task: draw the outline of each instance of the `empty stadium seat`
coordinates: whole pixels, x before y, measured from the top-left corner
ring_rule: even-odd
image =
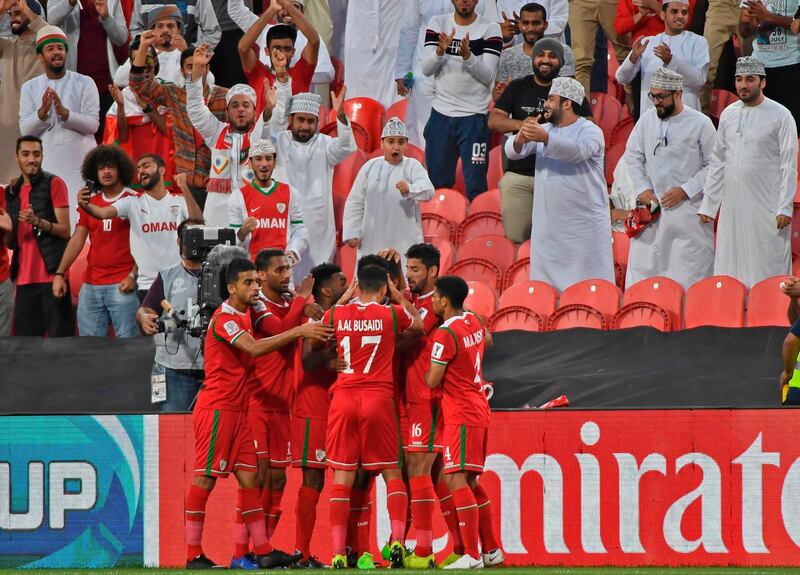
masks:
[[[531,242],[529,238],[528,240],[526,240],[519,246],[517,254],[517,259],[530,258],[531,250],[530,246]]]
[[[470,216],[481,212],[492,212],[497,214],[501,214],[501,201],[499,189],[493,188],[479,195],[470,202],[470,208],[469,206]]]
[[[380,138],[383,127],[385,110],[381,103],[369,97],[357,97],[345,100],[344,105],[345,113],[350,121],[360,125],[366,130],[369,136],[369,140],[372,147],[364,150],[369,153],[380,146]],[[329,116],[329,122],[336,122],[336,111],[332,110]]]
[[[422,224],[423,234],[425,238],[438,238],[445,239],[451,242],[455,241],[456,233],[456,228],[448,219],[441,215],[434,213],[422,213]]]
[[[504,275],[514,260],[516,249],[515,244],[503,236],[493,235],[483,236],[467,241],[460,245],[457,249],[456,261],[473,258],[480,258],[490,261],[495,264],[503,275]]]
[[[617,164],[624,154],[625,150],[625,142],[619,142],[608,148],[606,150],[604,170],[606,181],[608,186],[611,186],[614,180],[613,174]]]
[[[478,281],[493,287],[498,292],[501,287],[502,275],[497,266],[490,261],[477,258],[471,258],[456,262],[449,270],[449,274],[461,277],[466,281]]]
[[[524,283],[530,281],[530,258],[524,258],[514,262],[508,269],[504,277],[503,290],[507,289],[511,286],[520,283]]]
[[[571,304],[560,308],[547,320],[547,331],[553,331],[572,328],[589,328],[593,329],[606,330],[608,325],[606,319],[601,312],[590,306],[582,304]]]
[[[422,214],[429,213],[435,213],[448,219],[456,227],[462,223],[467,217],[469,203],[467,199],[464,195],[453,189],[445,188],[441,188],[436,190],[431,200],[421,203],[420,206]]]
[[[68,281],[69,285],[70,293],[73,305],[77,305],[87,266],[88,266],[88,256],[90,244],[87,240],[84,245],[80,253],[69,269]],[[9,251],[9,259],[13,253]]]
[[[504,236],[504,230],[501,215],[490,212],[483,212],[467,217],[459,226],[457,234],[457,242],[459,245],[477,237],[488,235]]]
[[[630,243],[630,238],[623,232],[612,231],[612,246],[613,260],[625,267],[627,267],[629,257]]]
[[[624,143],[626,144],[633,129],[635,121],[632,117],[628,116],[623,118],[616,124],[612,130],[611,136],[609,140],[609,148],[619,143]]]
[[[489,190],[499,187],[499,182],[504,173],[503,168],[503,145],[498,145],[490,150],[488,157],[487,184]]]
[[[792,253],[800,254],[800,206],[794,206],[793,215],[791,222],[791,247]]]
[[[519,330],[540,332],[545,330],[546,324],[544,320],[535,312],[526,307],[518,306],[501,308],[492,315],[488,323],[488,328],[490,332],[496,332],[514,330]]]
[[[354,121],[350,121],[350,125],[358,149],[363,151],[366,153],[370,153],[373,149],[372,139],[367,129]],[[330,122],[320,128],[320,133],[334,137],[338,136],[338,129],[336,121]]]
[[[409,100],[408,98],[402,98],[390,106],[385,112],[385,121],[393,117],[398,117],[401,121],[405,122],[405,119],[408,106]]]
[[[605,280],[599,279],[589,279],[577,283],[570,286],[563,291],[560,298],[560,307],[575,304],[590,306],[600,312],[608,323],[620,307],[621,291],[617,286]]]
[[[440,258],[439,275],[443,275],[447,274],[455,259],[456,250],[452,243],[447,239],[439,237],[426,237],[425,241],[433,244],[440,251]]]
[[[747,314],[747,323],[748,327],[767,326],[789,326],[787,311],[790,300],[783,292],[780,284],[789,276],[775,276],[761,281],[751,287],[748,295]]]
[[[468,295],[464,303],[464,308],[488,320],[496,310],[497,304],[495,290],[485,283],[478,281],[467,281],[468,287]]]
[[[665,332],[672,330],[672,325],[669,313],[656,304],[645,302],[636,302],[632,304],[624,306],[613,316],[611,323],[611,329],[623,329],[635,327],[648,326],[659,330]]]
[[[644,302],[656,305],[668,313],[672,330],[681,330],[683,318],[683,300],[684,292],[683,287],[677,282],[667,277],[652,277],[638,282],[630,286],[625,290],[623,300],[624,307]]]
[[[351,283],[355,274],[357,250],[345,244],[339,247],[335,256],[335,263],[340,267],[347,278],[348,283]]]
[[[363,165],[367,159],[366,153],[358,148],[353,154],[335,166],[333,174],[332,186],[333,192],[346,198],[349,194],[353,183]]]
[[[732,103],[739,101],[739,97],[735,94],[723,89],[713,89],[711,93],[710,102],[710,107],[711,115],[719,118],[723,110]]]
[[[714,276],[697,282],[686,291],[684,319],[686,329],[702,326],[745,327],[745,300],[747,292],[746,286],[733,277],[727,276]]]
[[[512,285],[505,290],[500,297],[499,308],[520,306],[525,307],[534,311],[543,319],[547,319],[555,312],[558,295],[556,289],[544,281],[528,281]]]
[[[619,122],[622,117],[622,105],[613,95],[600,92],[592,92],[589,96],[589,102],[591,106],[595,123],[602,129],[605,139],[607,147],[609,144],[613,129]]]

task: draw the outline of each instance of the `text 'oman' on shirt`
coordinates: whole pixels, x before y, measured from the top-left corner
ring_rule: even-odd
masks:
[[[345,319],[343,320],[338,320],[337,331],[346,332],[383,332],[383,319],[368,319],[364,320],[354,319]]]
[[[178,223],[174,221],[157,221],[155,222],[148,222],[142,223],[141,227],[142,233],[149,233],[172,232],[177,232],[178,227]]]
[[[503,42],[501,37],[497,37],[470,39],[469,45],[471,53],[477,57],[481,56],[485,53],[494,55],[500,57],[503,47]],[[439,32],[431,29],[426,29],[425,46],[437,46],[439,42]],[[461,57],[461,51],[460,46],[461,42],[461,38],[454,38],[450,45],[446,49],[445,53],[454,56]]]
[[[256,218],[256,222],[257,228],[264,229],[286,229],[287,223],[285,218]]]

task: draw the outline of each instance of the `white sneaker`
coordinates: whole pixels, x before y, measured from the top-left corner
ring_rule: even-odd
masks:
[[[484,562],[482,559],[474,558],[471,556],[466,554],[454,562],[444,567],[443,569],[479,569],[484,568]]]
[[[497,548],[497,549],[489,553],[482,555],[484,567],[491,567],[499,565],[503,563],[505,559],[504,554],[501,548]]]

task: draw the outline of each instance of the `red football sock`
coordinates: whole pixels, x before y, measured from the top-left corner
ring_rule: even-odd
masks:
[[[306,486],[301,486],[298,492],[298,496],[296,510],[296,550],[302,553],[303,557],[307,558],[311,556],[310,549],[311,540],[316,520],[316,515],[317,507],[320,496],[320,492]]]
[[[271,490],[270,501],[270,507],[265,509],[267,524],[267,534],[270,539],[273,537],[282,513],[281,504],[283,493],[283,491]]]
[[[480,557],[478,549],[479,519],[477,504],[473,492],[469,486],[465,486],[452,492],[452,496],[455,504],[458,516],[460,529],[464,546],[464,552],[474,558]]]
[[[330,502],[330,517],[331,533],[333,552],[336,555],[344,555],[347,532],[348,519],[350,512],[350,486],[339,484],[333,484]]]
[[[412,518],[416,534],[416,547],[414,552],[417,556],[424,557],[432,554],[433,509],[436,496],[430,475],[425,475],[409,478],[411,497]]]
[[[187,562],[202,554],[202,538],[205,515],[206,504],[211,492],[191,483],[187,493],[185,505],[185,523],[187,547]]]
[[[445,481],[441,479],[436,486],[436,494],[438,498],[442,515],[446,523],[452,539],[453,545],[453,552],[460,555],[464,554],[464,548],[459,525],[458,517],[454,501]]]
[[[499,548],[499,545],[496,539],[493,524],[491,501],[483,488],[479,483],[473,491],[478,508],[479,520],[479,532],[482,548],[484,553],[488,553]]]
[[[237,508],[235,516],[234,533],[234,557],[241,557],[249,552],[249,542],[250,536],[239,508]]]
[[[361,490],[353,487],[351,491],[349,516],[348,522],[347,545],[358,555],[369,550],[369,534],[371,514],[371,490]]]
[[[269,553],[273,550],[266,533],[263,510],[260,499],[260,491],[258,488],[246,489],[240,487],[237,492],[237,505],[241,511],[243,519],[253,543],[253,550],[255,554],[260,555]]]
[[[405,484],[401,479],[394,479],[386,482],[387,496],[387,507],[390,520],[391,530],[391,542],[397,541],[404,543],[404,538],[408,506],[408,496]]]
[[[272,491],[267,487],[262,487],[260,494],[260,499],[262,507],[264,513],[265,527],[266,527],[268,520],[268,514],[271,507],[271,501]]]

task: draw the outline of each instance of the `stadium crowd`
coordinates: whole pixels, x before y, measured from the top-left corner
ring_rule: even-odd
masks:
[[[384,557],[394,566],[430,567],[433,502],[438,499],[457,547],[452,568],[490,567],[504,560],[491,528],[491,505],[480,485],[489,415],[481,371],[482,346],[490,344],[490,313],[463,301],[481,288],[493,293],[519,281],[561,293],[586,280],[627,289],[655,277],[686,291],[709,277],[731,276],[748,290],[775,276],[791,276],[800,110],[800,10],[795,0],[546,0],[187,0],[173,4],[151,0],[0,0],[0,183],[0,336],[80,336],[154,337],[153,397],[165,412],[193,410],[197,435],[197,475],[187,495],[187,566],[211,566],[201,547],[205,503],[217,478],[234,472],[240,484],[233,567],[319,565],[309,547],[326,464],[335,470],[331,515],[334,567],[370,566],[368,530],[371,482],[379,471],[386,479],[392,532]],[[232,229],[249,259],[236,259],[226,274],[230,299],[217,310],[204,343],[185,329],[162,330],[159,319],[192,312],[202,263],[179,249],[182,231],[201,224]],[[289,465],[303,468],[297,513],[297,555],[275,551],[269,542],[281,516],[280,504]],[[392,413],[394,400],[403,405],[400,430],[407,455],[405,481]],[[415,525],[418,546],[411,555],[403,548],[408,516]],[[797,302],[800,280],[786,279],[782,290]],[[630,239],[624,267],[615,253],[622,238]]]

